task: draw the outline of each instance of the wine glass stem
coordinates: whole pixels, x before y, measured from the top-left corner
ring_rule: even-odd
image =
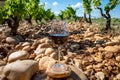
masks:
[[[63,45],[59,45],[58,48],[58,62],[60,62],[61,54],[61,46]]]

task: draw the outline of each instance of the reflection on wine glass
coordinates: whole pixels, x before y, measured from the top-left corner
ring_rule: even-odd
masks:
[[[67,70],[64,66],[65,65],[59,64],[61,63],[56,63],[56,64],[52,66],[53,70],[53,71],[58,72],[63,72]]]
[[[60,61],[60,55],[61,57],[60,52],[61,47],[66,41],[67,43],[67,41],[69,34],[68,29],[67,20],[54,20],[52,24],[51,29],[50,35],[55,44],[59,45],[58,46],[58,54],[59,58],[58,56],[58,61]]]

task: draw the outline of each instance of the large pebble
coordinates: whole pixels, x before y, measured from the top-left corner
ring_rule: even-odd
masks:
[[[58,54],[55,52],[54,52],[49,56],[52,58],[56,60],[58,59]]]
[[[93,67],[94,69],[103,67],[103,64],[101,63],[96,64],[98,65],[93,65]]]
[[[86,60],[82,60],[81,64],[85,66],[89,65],[89,62]]]
[[[46,55],[50,56],[54,51],[54,49],[52,48],[47,48],[45,52],[45,56]]]
[[[118,44],[118,42],[117,42],[109,41],[111,42],[107,42],[106,41],[105,46],[112,46]]]
[[[117,59],[115,60],[120,62],[120,56],[117,56],[116,58]]]
[[[37,56],[38,55],[42,53],[45,53],[45,50],[50,47],[50,45],[46,43],[43,43],[39,45],[38,46],[34,52]]]
[[[3,71],[3,73],[8,80],[30,80],[33,75],[37,72],[39,68],[38,67],[38,62],[31,60],[24,60],[22,61],[17,61],[6,65]]]
[[[94,48],[87,48],[87,50],[89,53],[93,53],[94,52]]]
[[[6,40],[7,43],[18,43],[18,42],[15,37],[7,37]]]
[[[94,35],[94,32],[86,32],[84,37],[90,37]]]
[[[83,62],[79,59],[74,59],[75,64],[77,67],[81,67],[82,63]]]
[[[41,43],[45,43],[49,42],[49,39],[46,37],[40,40]]]
[[[29,46],[25,46],[21,49],[25,51],[30,51],[31,49],[31,47]]]
[[[24,42],[22,45],[22,47],[26,46],[30,46],[32,44],[29,42]]]
[[[120,72],[116,77],[118,80],[120,79]]]
[[[18,34],[17,36],[9,37],[6,38],[6,42],[9,43],[17,43],[25,40],[20,36]]]
[[[100,40],[104,38],[99,34],[95,34],[94,37],[96,40]]]
[[[48,65],[48,67],[46,71],[47,75],[54,78],[62,78],[67,77],[71,74],[71,70],[66,64],[60,63],[56,63]]]
[[[33,52],[37,55],[41,55],[39,54],[45,53],[46,49],[47,48],[38,48]]]
[[[93,67],[94,66],[90,65],[85,68],[88,70],[93,69]]]
[[[11,53],[8,58],[8,62],[13,62],[13,61],[26,59],[28,58],[29,54],[27,51],[18,51]]]
[[[47,43],[43,43],[38,46],[40,48],[47,48],[52,47]]]
[[[41,40],[34,40],[33,45],[32,43],[31,47],[34,51],[41,42],[39,41]]]
[[[118,46],[106,46],[105,49],[106,51],[111,52],[119,52],[120,51],[120,47]]]
[[[78,44],[73,44],[75,45],[71,45],[70,48],[72,51],[79,49],[80,45]]]
[[[104,80],[105,78],[105,74],[102,72],[97,72],[95,75],[97,79],[98,80]]]
[[[98,56],[94,57],[94,60],[97,62],[102,62],[103,61],[102,57]]]
[[[46,56],[42,58],[41,58],[39,62],[39,70],[46,70],[47,68],[50,64],[54,64],[56,62],[53,58]]]
[[[23,47],[22,48],[22,43],[19,43],[19,44],[15,46],[16,51],[17,50],[21,50]]]
[[[104,49],[103,47],[99,47],[98,49],[100,52],[105,50]]]
[[[34,60],[37,60],[45,56],[44,54],[40,54],[36,56]]]
[[[76,56],[78,54],[76,53],[70,52],[66,53],[69,55],[67,56],[72,58]]]

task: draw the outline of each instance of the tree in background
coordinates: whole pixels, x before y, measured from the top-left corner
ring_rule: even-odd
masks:
[[[77,19],[76,10],[78,9],[74,9],[70,6],[68,6],[67,9],[66,9],[62,11],[61,12],[59,15],[59,16],[63,21],[63,19],[76,20]]]
[[[11,35],[16,35],[17,33],[17,28],[18,30],[20,20],[22,20],[26,11],[25,8],[26,4],[26,0],[6,0],[5,6],[3,7],[1,12],[0,13],[2,13],[1,19],[3,19],[0,21],[5,22],[7,22],[8,25],[11,29]]]
[[[42,21],[42,20],[45,16],[45,8],[44,10],[45,4],[42,4],[38,5],[38,7],[36,9],[37,12],[34,14],[34,18],[37,24],[38,23]]]
[[[4,8],[0,7],[0,24],[3,24],[4,20],[3,22],[4,19],[3,18],[4,13],[3,15],[3,9]]]
[[[31,20],[36,17],[37,17],[36,14],[37,16],[37,12],[39,8],[39,0],[6,0],[5,5],[1,8],[0,9],[0,23],[5,23],[6,22],[11,29],[11,35],[13,35],[13,36],[17,34],[17,30],[19,26],[19,22],[24,19],[25,19],[31,24],[32,24]]]
[[[39,0],[28,0],[25,7],[26,11],[25,18],[26,21],[27,19],[28,23],[30,23],[32,26],[32,21],[30,21],[34,18],[38,11],[39,4]]]
[[[45,12],[45,20],[49,21],[47,20],[53,20],[55,16],[53,12],[52,13],[51,9],[47,9]]]
[[[84,18],[85,18],[87,22],[92,24],[91,17],[91,10],[92,12],[91,4],[92,0],[81,0],[83,1],[84,13]],[[87,20],[86,15],[87,13],[89,16],[89,18]]]
[[[104,9],[105,13],[104,13],[102,8],[100,7],[101,5],[101,0],[94,0],[92,1],[95,7],[95,8],[99,9],[101,14],[106,20],[106,29],[105,27],[106,30],[111,29],[111,18],[110,11],[114,9],[116,6],[120,4],[120,0],[109,0],[109,3],[104,6]]]
[[[36,9],[36,13],[34,14],[34,18],[32,19],[35,19],[36,23],[38,23],[42,21],[43,20],[47,21],[50,20],[54,19],[55,15],[54,14],[51,10],[52,9],[49,9],[45,10],[45,4],[40,4],[40,6],[39,4],[37,8],[34,9]]]

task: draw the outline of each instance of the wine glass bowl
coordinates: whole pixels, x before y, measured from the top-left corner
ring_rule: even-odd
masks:
[[[65,43],[67,40],[69,35],[67,27],[67,21],[58,20],[54,20],[51,28],[51,32],[50,35],[55,44],[61,45]]]
[[[50,34],[51,37],[55,44],[61,45],[65,43],[66,41],[67,43],[68,35],[69,34]]]

